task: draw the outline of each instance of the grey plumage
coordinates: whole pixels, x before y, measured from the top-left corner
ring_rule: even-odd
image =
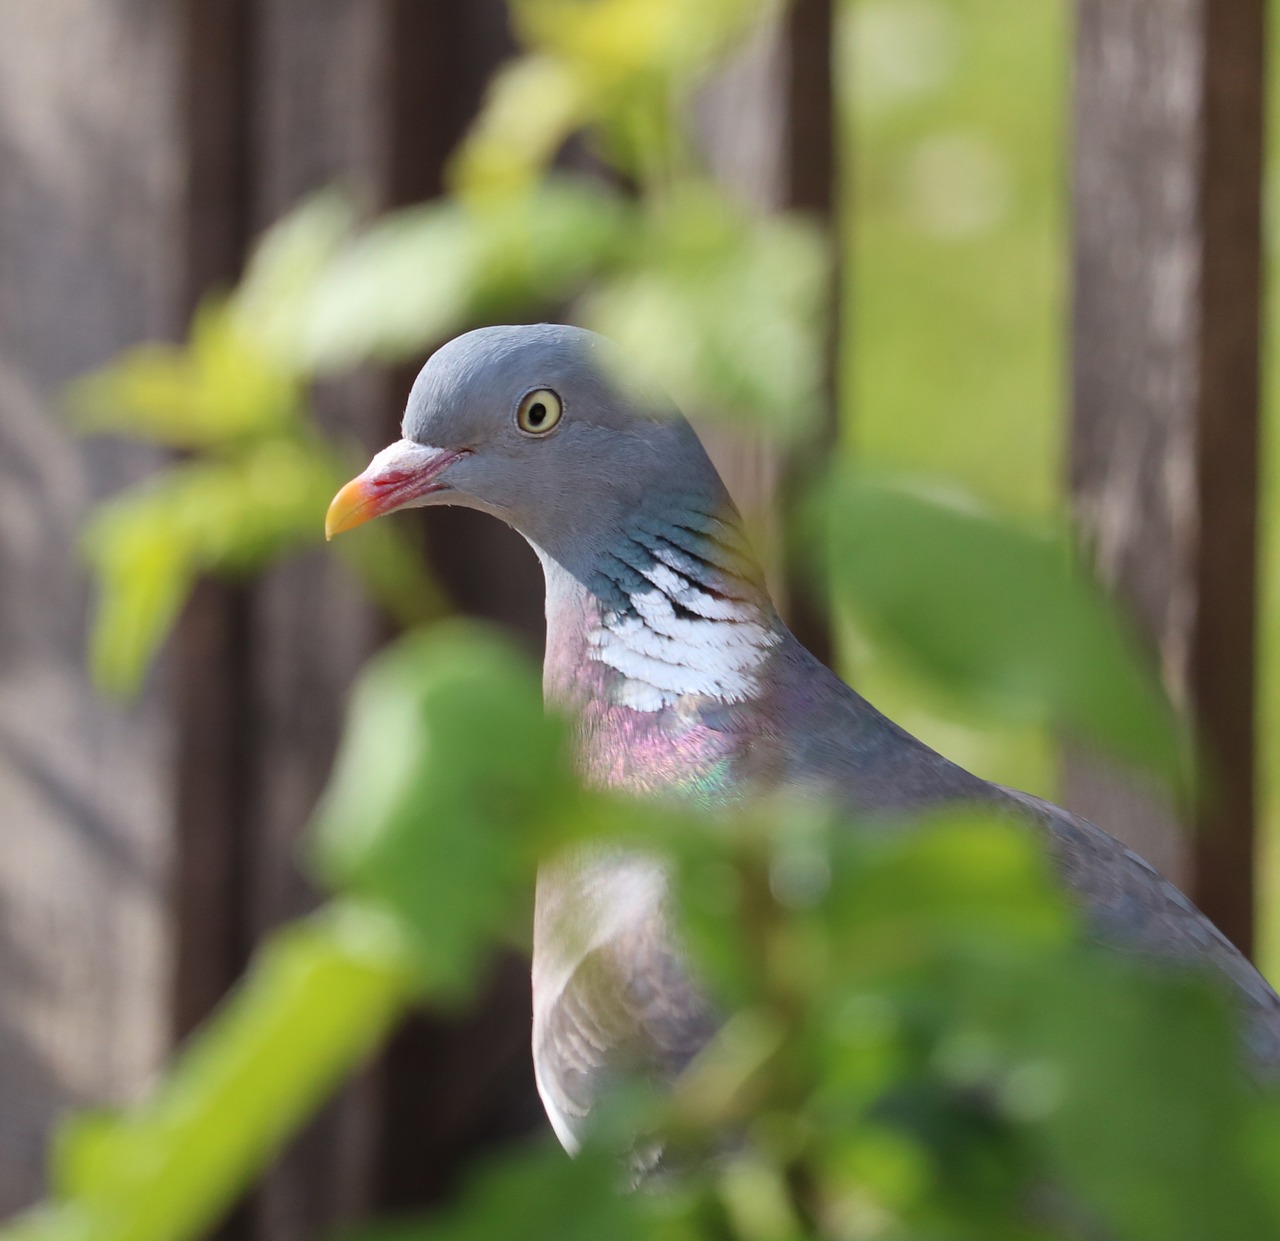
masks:
[[[904,815],[946,802],[977,802],[1028,818],[1045,834],[1060,875],[1081,902],[1097,938],[1151,956],[1205,962],[1235,984],[1253,1057],[1264,1066],[1280,1064],[1280,1000],[1258,973],[1182,895],[1139,858],[1090,823],[1029,795],[998,787],[956,766],[888,720],[798,644],[774,611],[732,503],[693,431],[664,398],[628,376],[612,345],[581,329],[542,325],[482,329],[452,341],[429,360],[410,394],[401,443],[380,454],[343,503],[336,529],[392,508],[433,503],[461,503],[493,514],[516,528],[535,548],[546,573],[548,634],[544,681],[547,698],[574,713],[579,764],[588,781],[643,793],[678,794],[711,804],[742,798],[759,787],[804,787],[833,798],[854,814]],[[664,875],[654,861],[605,851],[561,861],[539,877],[534,952],[534,1052],[540,1090],[561,1140],[572,1146],[605,1078],[621,1064],[640,1065],[663,1077],[679,1072],[715,1028],[714,1016],[685,969],[670,933]],[[523,431],[515,416],[522,399],[544,388],[563,413],[547,430]]]

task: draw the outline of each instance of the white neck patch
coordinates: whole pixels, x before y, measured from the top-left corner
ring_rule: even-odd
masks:
[[[759,612],[749,604],[706,591],[660,562],[639,571],[652,584],[648,590],[628,592],[628,611],[606,610],[587,636],[591,658],[616,670],[624,677],[617,689],[617,703],[638,711],[657,712],[689,694],[731,703],[749,700],[758,690],[758,674],[770,650],[781,636],[761,622]]]

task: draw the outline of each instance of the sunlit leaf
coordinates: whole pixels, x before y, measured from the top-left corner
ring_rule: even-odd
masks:
[[[319,371],[340,370],[368,357],[389,359],[409,354],[446,335],[462,322],[476,261],[474,237],[466,213],[453,203],[435,203],[407,209],[376,223],[337,258],[318,286],[312,303],[305,309],[300,322],[300,351],[308,366]]]
[[[809,426],[820,405],[823,362],[821,348],[826,274],[824,249],[818,234],[807,224],[788,218],[751,218],[710,187],[688,187],[650,217],[637,263],[612,279],[594,284],[580,305],[583,321],[618,342],[639,365],[671,391],[682,407],[731,421],[747,421],[784,437]]]
[[[689,143],[680,108],[716,58],[755,29],[760,19],[781,6],[768,0],[709,0],[695,5],[679,0],[517,0],[512,6],[513,22],[528,53],[498,73],[482,111],[455,160],[452,181],[459,194],[478,200],[521,191],[543,170],[573,131],[584,129],[608,154],[608,162],[643,183],[669,181],[676,170],[690,171]]]
[[[98,684],[113,692],[132,692],[173,623],[194,580],[200,572],[245,573],[287,550],[322,541],[323,510],[339,484],[340,474],[326,458],[287,440],[270,440],[231,461],[195,461],[174,466],[150,482],[100,507],[83,533],[83,546],[96,575],[99,597],[92,638],[92,663]]]
[[[303,362],[298,337],[299,324],[304,322],[318,282],[323,278],[357,223],[352,202],[334,190],[317,193],[287,214],[263,235],[255,246],[243,278],[232,299],[232,310],[240,324],[261,350],[279,364],[293,371]]]
[[[253,343],[224,301],[206,300],[194,317],[188,346],[145,345],[124,353],[117,361],[72,385],[68,395],[69,408],[82,430],[135,436],[178,447],[218,449],[240,443],[247,437],[273,434],[297,422],[301,398],[297,384]]]
[[[481,321],[493,321],[498,315],[522,308],[543,313],[572,298],[587,282],[630,260],[640,213],[626,197],[591,180],[569,176],[553,176],[529,197],[508,203],[505,208],[483,207],[472,211],[473,226],[480,238],[480,259],[472,311]]]
[[[544,173],[566,138],[587,119],[580,81],[561,62],[546,56],[531,55],[520,58],[499,70],[490,83],[484,108],[452,163],[449,177],[460,195],[473,202],[484,203],[529,191],[535,180]]]
[[[458,994],[474,983],[481,953],[496,937],[525,931],[525,919],[513,923],[513,912],[528,909],[534,862],[548,838],[549,807],[568,787],[559,727],[543,713],[538,674],[525,658],[495,636],[449,625],[408,637],[379,656],[364,675],[352,703],[350,721],[331,785],[316,819],[316,859],[326,881],[384,904],[415,930],[431,990]]]
[[[347,1241],[604,1241],[637,1241],[651,1234],[641,1201],[625,1196],[616,1154],[591,1147],[572,1160],[560,1149],[543,1145],[505,1158],[472,1177],[457,1205],[439,1214],[359,1229]]]
[[[305,440],[278,438],[254,444],[230,459],[201,459],[176,464],[147,483],[99,507],[83,534],[83,546],[97,578],[98,600],[92,636],[91,661],[98,684],[113,693],[134,691],[158,647],[171,629],[193,582],[202,572],[237,577],[256,571],[284,555],[323,542],[323,513],[347,472],[324,447]],[[444,605],[440,593],[397,527],[388,525],[362,533],[345,544],[342,553],[368,587],[373,600],[409,624],[438,615]]]
[[[707,0],[694,6],[679,0],[515,0],[511,9],[523,41],[571,66],[595,92],[635,85],[636,78],[655,74],[688,80],[707,67],[714,57],[755,27],[761,17],[780,6],[763,0]]]
[[[615,258],[631,213],[621,199],[596,185],[568,177],[554,179],[537,191],[497,205],[472,208],[449,202],[406,209],[376,224],[341,254],[320,284],[302,322],[301,351],[310,369],[323,374],[366,359],[397,360],[416,354],[473,322],[543,311],[577,292],[586,279]]]
[[[1065,538],[1043,535],[904,486],[862,477],[845,477],[829,490],[830,508],[823,519],[833,586],[869,634],[925,672],[950,692],[1013,719],[1051,723],[1168,778],[1177,773],[1183,746],[1158,680],[1129,629],[1076,565]]]
[[[107,693],[121,695],[135,692],[161,643],[172,628],[194,582],[197,562],[186,531],[157,522],[153,504],[122,499],[100,510],[85,534],[85,548],[95,573],[96,597],[88,660],[95,683]]]
[[[343,1076],[364,1061],[414,995],[416,969],[400,931],[383,915],[344,905],[279,933],[261,950],[245,982],[179,1059],[152,1098],[137,1109],[114,1118],[91,1116],[65,1130],[58,1143],[54,1169],[56,1205],[31,1220],[23,1235],[115,1241],[174,1241],[208,1229],[254,1173]]]

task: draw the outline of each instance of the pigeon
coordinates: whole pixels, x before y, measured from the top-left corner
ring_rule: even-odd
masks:
[[[580,327],[540,324],[486,327],[463,334],[434,352],[411,387],[400,439],[383,450],[333,500],[325,522],[328,537],[394,510],[437,504],[464,505],[493,515],[524,535],[543,566],[546,586],[545,698],[572,718],[575,758],[587,783],[637,794],[688,798],[703,806],[731,805],[757,788],[815,790],[855,816],[908,819],[943,804],[977,804],[1016,814],[1035,825],[1098,941],[1152,957],[1203,963],[1228,981],[1238,999],[1250,1058],[1268,1070],[1280,1064],[1280,999],[1256,970],[1185,896],[1142,859],[1088,821],[1036,797],[987,782],[945,758],[883,716],[792,636],[773,605],[734,504],[692,427],[664,394],[636,374],[613,343]],[[659,1082],[673,1080],[713,1035],[720,1021],[679,951],[663,866],[654,858],[599,847],[543,866],[537,881],[533,953],[533,1057],[538,1088],[558,1138],[573,1151],[606,1084],[621,1068],[640,1066]]]

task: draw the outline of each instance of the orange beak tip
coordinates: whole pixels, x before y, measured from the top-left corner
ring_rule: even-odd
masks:
[[[325,521],[325,537],[327,542],[336,535],[358,527],[376,515],[362,479],[356,478],[344,485],[334,497],[327,511]]]

